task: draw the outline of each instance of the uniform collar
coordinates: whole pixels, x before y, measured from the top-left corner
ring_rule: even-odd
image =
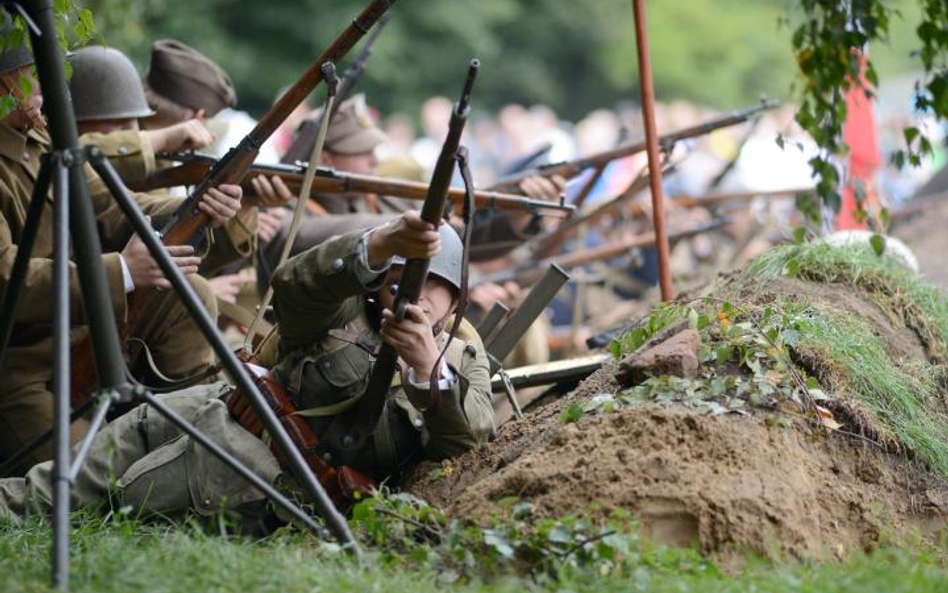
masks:
[[[25,152],[27,151],[28,143],[34,143],[39,145],[44,151],[49,149],[50,143],[50,139],[47,131],[30,130],[25,133],[12,127],[5,123],[0,122],[0,156],[4,157],[17,162],[21,161]]]
[[[20,161],[26,149],[27,141],[27,136],[20,131],[4,123],[0,123],[0,156],[16,162]]]

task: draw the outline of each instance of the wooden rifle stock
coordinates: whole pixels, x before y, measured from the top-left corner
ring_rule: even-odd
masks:
[[[173,215],[161,232],[164,245],[192,244],[197,248],[203,239],[203,233],[211,219],[197,207],[208,189],[224,184],[239,184],[255,160],[260,147],[290,114],[323,79],[323,65],[328,62],[338,63],[391,6],[396,0],[373,0],[300,78],[261,119],[252,131],[211,168]],[[85,368],[85,361],[93,361],[91,341],[87,339],[73,348],[75,362],[72,377],[72,405],[76,406],[84,401],[95,391],[97,384],[93,364]],[[129,328],[134,328],[152,294],[151,290],[137,289],[128,294],[126,322],[122,338],[128,338]]]
[[[427,197],[430,185],[420,182],[373,176],[344,173],[327,168],[318,168],[311,188],[313,193],[352,194],[372,194],[418,200],[423,200]],[[215,159],[202,155],[186,155],[169,155],[173,159],[181,159],[181,164],[157,171],[146,179],[133,184],[133,188],[143,192],[159,188],[198,183],[216,163]],[[575,208],[570,205],[533,199],[520,195],[478,190],[474,194],[476,210],[494,210],[527,211],[551,217],[562,218],[568,216]],[[249,173],[280,177],[295,196],[301,189],[306,166],[294,165],[253,165]],[[458,209],[462,206],[465,195],[463,188],[449,187],[448,198]],[[243,184],[245,198],[252,199],[256,194],[248,181]]]
[[[626,143],[613,149],[571,161],[550,164],[526,170],[500,179],[490,188],[499,191],[510,191],[527,177],[538,175],[548,177],[554,175],[560,175],[567,179],[576,176],[585,169],[603,167],[612,161],[644,151],[646,147],[645,139],[633,142]],[[686,128],[660,136],[659,141],[662,147],[666,150],[678,141],[707,134],[718,129],[742,123],[761,111],[776,107],[777,103],[768,101],[754,107],[728,114],[698,125]]]
[[[270,371],[256,364],[251,357],[241,356],[242,362],[268,405],[273,411],[310,468],[336,507],[342,512],[347,512],[361,497],[369,495],[377,485],[371,478],[347,466],[333,467],[315,453],[320,442],[318,437],[303,417],[295,414],[297,410],[284,388],[272,375]],[[227,404],[231,416],[248,431],[259,438],[263,436],[264,427],[242,393],[235,388],[228,397]],[[275,444],[271,444],[271,449],[282,467],[287,467],[283,454]]]

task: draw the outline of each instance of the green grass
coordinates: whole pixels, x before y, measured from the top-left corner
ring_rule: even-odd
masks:
[[[485,578],[464,579],[449,584],[438,570],[408,562],[363,568],[347,557],[329,552],[318,541],[299,533],[282,533],[259,541],[208,535],[186,526],[153,526],[131,523],[115,525],[88,521],[73,532],[71,591],[80,592],[115,593],[132,591],[167,592],[205,591],[278,592],[351,591],[433,593],[447,590],[465,592],[515,592],[549,590],[584,592],[638,591],[663,592],[758,592],[818,593],[880,591],[891,593],[943,592],[948,584],[948,569],[937,552],[888,549],[868,555],[859,554],[840,563],[804,564],[750,560],[743,570],[722,572],[689,552],[661,550],[611,571],[573,569],[554,577],[530,578],[509,568]],[[24,527],[0,527],[0,592],[48,591],[49,529],[45,523],[32,522]]]
[[[948,299],[943,291],[925,282],[921,277],[887,256],[879,257],[867,246],[835,247],[819,242],[779,246],[755,258],[738,276],[738,282],[752,285],[758,276],[788,276],[819,283],[840,283],[849,285],[863,292],[895,321],[900,321],[917,332],[932,354],[945,361],[948,357]]]
[[[887,442],[910,450],[942,476],[948,477],[948,410],[941,395],[948,356],[948,299],[941,290],[924,282],[920,277],[889,257],[878,257],[869,246],[834,247],[818,242],[778,247],[760,256],[726,284],[725,290],[753,290],[762,276],[783,276],[816,283],[836,283],[848,286],[879,307],[894,324],[900,324],[914,331],[925,346],[930,360],[894,361],[887,355],[885,346],[865,321],[848,311],[823,303],[807,302],[805,291],[801,291],[797,304],[783,303],[783,309],[794,308],[801,312],[800,340],[794,349],[834,396],[851,402],[857,412],[867,420],[870,430]]]
[[[801,337],[796,350],[808,359],[821,361],[826,375],[820,379],[832,384],[833,391],[858,402],[869,415],[870,425],[884,436],[909,449],[942,476],[948,477],[948,420],[937,383],[938,368],[925,361],[915,361],[901,365],[895,363],[887,355],[883,344],[861,320],[825,307],[820,313],[812,312],[801,317]]]

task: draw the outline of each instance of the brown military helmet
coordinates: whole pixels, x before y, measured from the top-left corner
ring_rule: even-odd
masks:
[[[197,111],[203,109],[207,117],[212,117],[224,108],[233,107],[236,103],[236,92],[228,75],[216,64],[198,51],[179,41],[163,38],[152,45],[151,59],[148,72],[143,82],[151,105],[160,111],[161,107],[153,101],[156,95],[181,107]]]
[[[147,103],[138,73],[129,58],[116,49],[99,46],[90,46],[78,50],[69,58],[73,71],[69,83],[76,121],[147,118],[155,113]]]
[[[359,94],[341,103],[332,120],[326,136],[325,147],[329,151],[340,154],[359,154],[372,151],[379,145],[388,140],[387,136],[381,129],[377,127],[367,107],[364,95]],[[321,109],[314,114],[313,119],[318,119]]]

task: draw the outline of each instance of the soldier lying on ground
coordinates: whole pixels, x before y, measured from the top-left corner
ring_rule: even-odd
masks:
[[[275,378],[290,392],[299,410],[318,434],[330,460],[339,446],[326,426],[364,395],[374,360],[374,347],[381,339],[396,348],[402,370],[389,389],[381,419],[352,467],[377,479],[396,476],[409,464],[423,457],[435,460],[459,455],[494,434],[487,358],[477,334],[469,327],[466,341],[453,338],[440,367],[439,397],[433,398],[428,379],[448,338],[444,329],[458,302],[462,259],[460,238],[447,224],[436,230],[412,210],[383,226],[336,237],[287,261],[274,275],[275,307],[280,326],[280,361],[273,369]],[[142,406],[108,424],[98,436],[73,488],[73,507],[98,507],[112,497],[138,511],[170,513],[191,509],[205,515],[226,508],[249,520],[258,520],[269,512],[260,493],[152,409]],[[269,482],[289,487],[290,483],[267,444],[252,435],[230,417],[226,403],[233,388],[220,382],[162,396],[165,402]],[[34,466],[25,477],[0,480],[0,517],[21,517],[33,512],[44,512],[50,507],[52,462]],[[429,276],[417,305],[410,306],[405,320],[396,322],[388,308],[393,304],[391,285],[399,280],[402,258],[432,256]],[[110,493],[110,478],[117,477],[116,490]]]
[[[52,297],[52,200],[46,200],[23,288],[18,304],[12,338],[6,353],[0,396],[0,458],[8,457],[52,427],[52,398],[49,387],[53,371],[51,325]],[[33,61],[32,54],[23,46],[0,53],[0,94],[13,96],[17,101],[18,108],[0,123],[0,291],[5,291],[25,225],[27,209],[40,166],[41,156],[51,149],[51,141],[39,110],[42,103],[41,90],[37,81],[31,79],[29,67]],[[163,287],[170,286],[140,239],[132,234],[132,229],[100,179],[87,167],[90,195],[104,252],[102,257],[116,316],[121,321],[126,315],[126,294],[136,288]],[[184,347],[179,348],[183,373],[195,363],[193,348],[196,331],[182,305],[170,307],[158,326],[151,328],[152,336],[139,333],[138,337],[155,343],[168,339],[184,339]],[[156,218],[170,215],[177,206],[177,202],[144,194],[133,194],[144,213]],[[86,328],[80,324],[84,314],[78,279],[73,271],[70,282],[71,308],[75,325],[72,334],[75,343],[84,336]],[[200,260],[189,246],[169,247],[169,252],[184,273],[196,273]],[[208,193],[223,208],[239,203],[242,193],[240,186],[222,185]],[[209,213],[215,226],[222,225],[233,212],[232,208],[228,211],[213,209]],[[20,89],[22,76],[32,80],[33,95],[25,97]],[[28,462],[33,463],[49,458],[50,449],[48,445],[34,454]],[[73,439],[84,433],[85,422],[81,419],[73,424]],[[157,307],[166,298],[151,299]]]

